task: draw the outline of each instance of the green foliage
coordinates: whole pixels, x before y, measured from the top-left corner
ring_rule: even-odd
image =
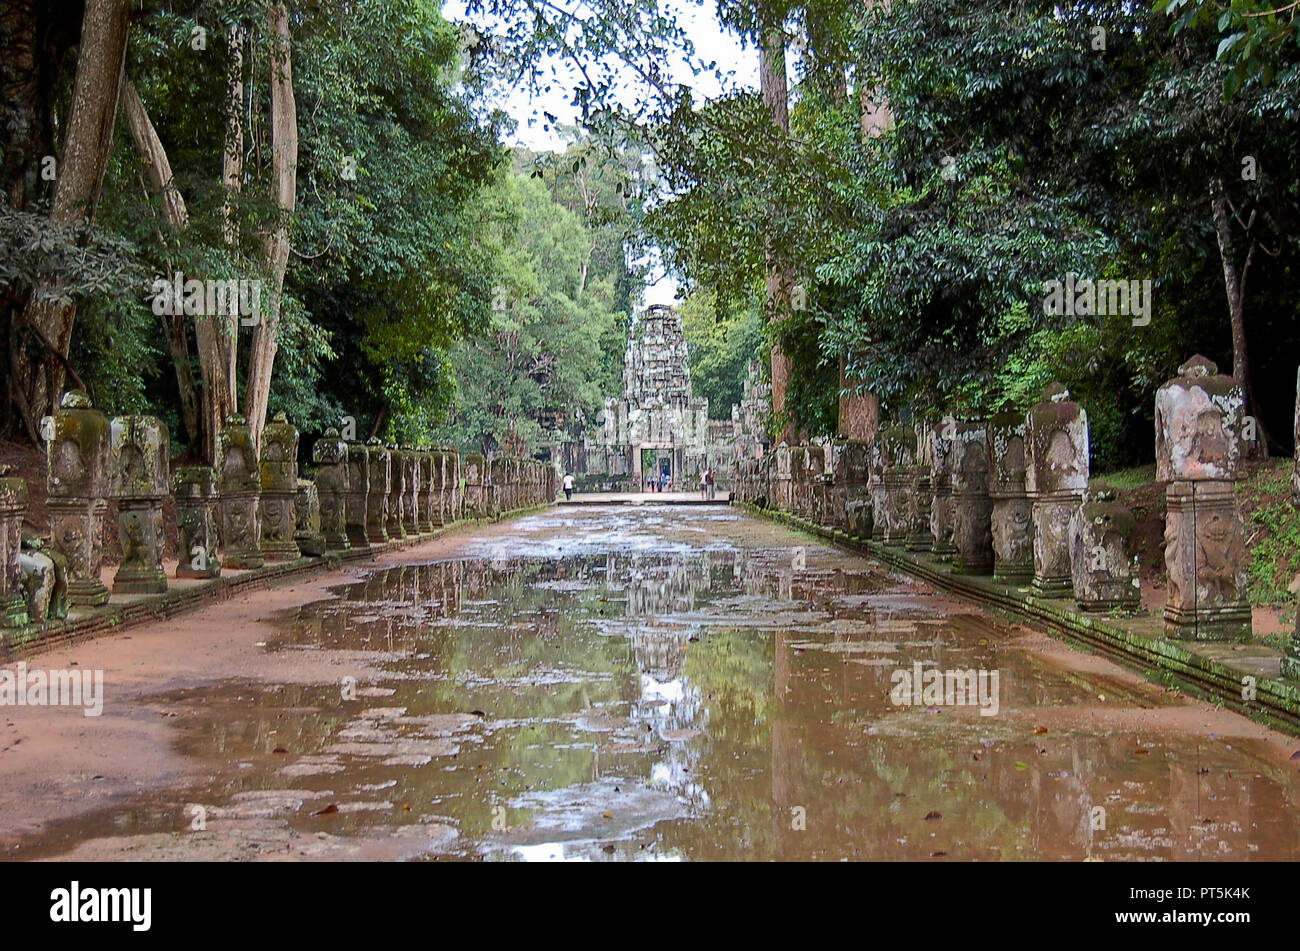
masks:
[[[1292,606],[1296,597],[1292,586],[1300,571],[1300,510],[1290,501],[1290,465],[1282,464],[1263,469],[1240,493],[1243,505],[1251,510],[1247,528],[1251,556],[1248,571],[1249,596],[1252,604]]]
[[[693,393],[708,398],[710,418],[730,419],[732,405],[740,402],[749,365],[757,356],[763,344],[763,321],[756,308],[751,305],[722,308],[712,292],[702,291],[689,296],[680,307],[684,333],[687,338]]]

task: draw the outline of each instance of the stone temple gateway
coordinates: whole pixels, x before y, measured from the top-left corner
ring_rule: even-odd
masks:
[[[758,381],[757,365],[751,366],[741,404],[733,405],[730,420],[710,420],[708,399],[692,392],[687,345],[680,316],[671,306],[653,305],[634,315],[624,360],[622,397],[607,397],[597,424],[578,438],[570,437],[556,445],[551,457],[590,488],[643,489],[648,478],[664,473],[672,479],[673,490],[698,489],[700,475],[711,466],[718,487],[729,488],[733,462],[738,458],[755,458],[763,454],[762,422],[767,410],[767,387]]]

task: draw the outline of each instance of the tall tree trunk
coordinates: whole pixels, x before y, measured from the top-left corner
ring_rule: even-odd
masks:
[[[202,385],[202,452],[206,462],[214,463],[217,455],[217,440],[225,418],[236,411],[236,369],[238,316],[232,313],[206,315],[195,322],[195,333]],[[222,178],[224,193],[222,212],[222,237],[227,247],[234,249],[239,241],[234,208],[243,177],[243,139],[242,108],[244,92],[243,66],[246,32],[242,26],[231,26],[227,35],[230,50],[225,111],[225,134],[222,164]]]
[[[129,8],[120,0],[86,0],[72,101],[62,155],[59,162],[50,216],[55,223],[73,227],[93,222],[111,148],[129,29]],[[34,328],[45,349],[40,361],[31,362],[20,355],[19,370],[26,393],[27,412],[35,419],[47,414],[63,388],[76,305],[45,299],[38,290],[28,302],[20,320]]]
[[[271,378],[277,349],[281,299],[289,252],[289,225],[295,207],[298,136],[295,102],[292,85],[290,36],[287,12],[283,3],[275,3],[268,10],[274,45],[271,61],[270,94],[271,142],[275,197],[279,213],[275,225],[266,237],[265,249],[272,285],[260,319],[254,329],[249,365],[246,404],[248,423],[258,445],[267,414]]]
[[[1294,439],[1292,485],[1292,497],[1295,504],[1300,505],[1300,367],[1297,371],[1296,399],[1294,411]]]
[[[785,58],[785,40],[782,24],[764,26],[760,39],[759,62],[761,95],[772,121],[782,136],[788,135],[789,127],[788,106],[788,89]],[[766,293],[769,321],[778,328],[791,317],[794,282],[792,271],[787,261],[782,259],[775,248],[775,222],[771,221],[765,244]],[[783,427],[777,442],[794,443],[796,430],[793,414],[787,411],[786,397],[791,369],[790,359],[783,353],[779,340],[773,338],[771,355],[772,409]],[[771,209],[770,216],[774,218],[777,210]]]
[[[188,214],[183,197],[176,186],[167,154],[134,84],[129,77],[124,77],[122,92],[122,107],[127,124],[147,175],[150,187],[159,195],[166,223],[177,232],[185,231],[188,223]],[[161,316],[176,376],[183,423],[193,446],[199,447],[202,439],[199,398],[193,375],[186,315],[182,313]]]
[[[1266,458],[1268,437],[1256,404],[1250,370],[1244,315],[1245,283],[1256,248],[1252,240],[1243,265],[1239,270],[1235,260],[1231,218],[1222,180],[1214,177],[1209,184],[1212,213],[1222,263],[1229,314],[1233,349],[1233,378],[1241,385],[1246,402],[1246,411],[1255,418],[1257,437],[1248,454],[1256,458]]]

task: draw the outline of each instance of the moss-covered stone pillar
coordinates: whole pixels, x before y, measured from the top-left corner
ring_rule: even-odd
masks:
[[[1024,415],[1009,411],[996,413],[989,421],[989,444],[993,460],[988,492],[992,503],[992,537],[994,553],[994,579],[1016,585],[1030,581],[1034,574],[1032,505],[1026,487],[1026,462],[1025,439],[1027,424]]]
[[[387,505],[386,530],[390,539],[403,539],[409,536],[404,523],[404,500],[409,494],[407,487],[408,472],[405,461],[406,453],[394,446],[389,446],[390,460],[390,473],[389,492]]]
[[[176,570],[176,578],[208,579],[218,577],[222,571],[217,548],[219,538],[217,516],[219,497],[216,469],[204,466],[178,468],[173,479],[173,488],[176,501],[179,542],[178,562]]]
[[[320,532],[324,539],[327,550],[347,550],[350,546],[348,533],[347,510],[350,489],[349,485],[348,444],[340,438],[339,430],[330,426],[313,447],[312,460],[316,467],[315,485],[320,509]]]
[[[893,546],[906,546],[913,533],[915,520],[916,458],[916,437],[912,427],[897,423],[882,430],[879,435],[883,453],[884,527],[883,543]]]
[[[388,540],[389,508],[392,474],[391,452],[376,438],[372,437],[367,444],[367,458],[368,472],[366,518],[366,538],[370,544],[385,544]]]
[[[103,522],[109,485],[109,420],[93,407],[88,396],[83,391],[73,390],[65,393],[51,421],[47,446],[47,501],[52,549],[66,560],[68,567],[68,600],[71,605],[98,606],[108,602],[109,591],[100,578],[103,554]]]
[[[111,495],[117,502],[118,533],[122,551],[121,560],[113,582],[113,593],[162,593],[168,588],[162,562],[165,539],[162,504],[169,491],[170,438],[167,427],[156,417],[133,415],[114,418],[110,424]]]
[[[433,450],[421,449],[416,453],[420,472],[420,480],[418,498],[418,528],[421,533],[431,533],[437,526],[435,516],[439,486],[435,485],[436,471]]]
[[[1075,512],[1071,526],[1071,562],[1074,596],[1079,606],[1086,611],[1136,610],[1142,604],[1136,561],[1133,550],[1136,522],[1131,511],[1116,500],[1115,493],[1108,489],[1087,493],[1084,502]]]
[[[295,507],[298,477],[298,454],[299,432],[287,419],[284,413],[277,413],[262,431],[260,460],[261,492],[262,547],[264,556],[271,560],[287,560],[299,557],[300,551],[295,540],[297,525]]]
[[[21,549],[21,529],[29,498],[28,487],[22,478],[11,475],[13,468],[4,464],[0,469],[0,627],[20,627],[30,622],[21,583],[21,569],[19,561]]]
[[[990,574],[994,567],[992,520],[993,503],[988,491],[991,467],[988,422],[984,419],[954,422],[951,459],[952,471],[954,573],[978,575]]]
[[[1044,389],[1043,401],[1031,408],[1026,418],[1026,488],[1032,504],[1034,540],[1034,575],[1032,586],[1037,594],[1049,597],[1069,597],[1073,591],[1070,557],[1071,546],[1070,524],[1087,488],[1090,473],[1088,424],[1086,412],[1069,398],[1069,391],[1058,381]]]
[[[1168,636],[1202,640],[1224,640],[1248,635],[1253,631],[1247,587],[1247,556],[1243,526],[1233,490],[1242,447],[1245,403],[1241,387],[1230,377],[1218,374],[1216,364],[1199,355],[1180,366],[1177,377],[1165,383],[1157,392],[1155,411],[1156,480],[1166,483],[1165,559],[1168,595],[1164,616]]]
[[[294,510],[296,522],[294,540],[298,550],[304,555],[318,557],[325,554],[327,545],[321,526],[321,508],[318,487],[314,481],[298,478],[297,483]]]
[[[484,484],[486,476],[486,461],[481,453],[474,452],[465,454],[462,461],[464,476],[463,510],[466,518],[483,518],[487,511],[486,489]]]
[[[224,567],[235,569],[251,569],[261,567],[265,562],[261,547],[261,512],[260,507],[261,479],[258,461],[251,433],[242,414],[231,414],[218,438],[218,471],[221,515],[222,561]]]
[[[370,472],[369,447],[360,442],[350,440],[347,444],[347,473],[348,483],[345,508],[348,543],[351,548],[368,549],[370,545],[367,535],[368,499],[370,492]]]

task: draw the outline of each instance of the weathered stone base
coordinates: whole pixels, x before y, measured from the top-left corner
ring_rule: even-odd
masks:
[[[1171,638],[1186,640],[1212,641],[1235,640],[1251,636],[1253,630],[1251,609],[1248,605],[1221,609],[1203,608],[1193,611],[1183,610],[1167,605],[1164,612],[1166,635]]]
[[[26,625],[30,621],[25,600],[21,592],[10,592],[0,596],[0,627],[14,628]]]
[[[88,579],[69,579],[67,592],[69,604],[78,606],[97,607],[108,603],[110,595],[109,589],[100,581]]]

